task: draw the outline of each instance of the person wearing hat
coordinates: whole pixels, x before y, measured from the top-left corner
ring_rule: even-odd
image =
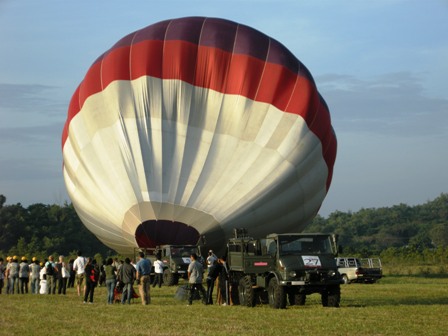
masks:
[[[24,255],[21,259],[21,263],[19,265],[19,279],[20,293],[23,294],[28,294],[29,273],[29,265],[25,256]]]
[[[18,258],[17,256],[13,256],[10,262],[7,266],[7,273],[9,281],[9,294],[14,294],[14,292],[19,293],[19,269]]]
[[[38,261],[36,257],[32,257],[32,262],[29,266],[30,270],[30,279],[31,293],[34,294],[39,294],[39,284],[40,272],[41,268]]]
[[[211,268],[215,263],[218,259],[216,255],[213,252],[213,250],[209,250],[208,256],[206,260],[207,264],[207,268],[209,272]]]

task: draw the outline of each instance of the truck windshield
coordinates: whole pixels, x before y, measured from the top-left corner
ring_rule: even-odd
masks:
[[[279,241],[280,249],[280,255],[292,254],[325,253],[333,253],[332,248],[331,241],[329,236],[282,236]]]
[[[177,249],[177,254],[176,256],[186,257],[190,257],[191,255],[191,254],[195,253],[197,254],[198,252],[196,247],[182,247]]]

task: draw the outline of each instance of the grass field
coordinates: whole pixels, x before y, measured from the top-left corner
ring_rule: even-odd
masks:
[[[174,300],[175,287],[151,288],[152,304],[143,307],[138,298],[133,305],[106,305],[106,288],[97,287],[93,305],[83,304],[75,289],[69,289],[66,296],[52,295],[0,295],[0,335],[121,335],[301,335],[448,335],[448,277],[387,276],[374,285],[358,284],[342,285],[341,308],[322,308],[319,295],[308,296],[306,306],[289,306],[283,310],[274,310],[265,305],[252,308],[237,306],[205,306],[196,301],[189,307],[185,302]]]

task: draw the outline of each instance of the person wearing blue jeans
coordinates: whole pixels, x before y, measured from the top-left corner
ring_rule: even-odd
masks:
[[[112,258],[108,258],[106,262],[105,269],[105,280],[107,291],[107,303],[109,304],[113,304],[114,300],[114,291],[116,283],[116,268],[113,264],[113,260]]]
[[[130,259],[126,258],[124,263],[121,267],[119,273],[119,278],[120,280],[124,285],[121,302],[123,304],[127,303],[130,304],[130,301],[132,297],[132,286],[136,278],[136,270],[134,266],[130,264]]]

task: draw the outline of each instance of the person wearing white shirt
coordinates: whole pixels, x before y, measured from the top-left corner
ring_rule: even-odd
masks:
[[[153,262],[154,267],[155,277],[153,285],[154,288],[158,283],[159,288],[161,288],[163,282],[163,278],[164,264],[160,259],[161,259],[160,255],[157,255],[156,258],[157,260]]]
[[[208,271],[210,271],[210,269],[215,263],[218,259],[216,255],[214,254],[213,250],[209,250],[208,256],[206,260],[207,264]]]
[[[81,251],[78,251],[76,260],[74,261],[73,265],[73,269],[76,273],[75,277],[76,281],[77,287],[78,296],[81,296],[81,285],[82,287],[84,281],[85,275],[86,258],[83,257]]]

